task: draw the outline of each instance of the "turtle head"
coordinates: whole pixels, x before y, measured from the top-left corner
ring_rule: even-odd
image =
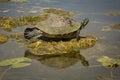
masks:
[[[40,33],[41,35],[41,32],[38,28],[34,27],[32,28],[26,28],[24,32],[24,36],[26,39],[30,39],[34,37],[39,35]]]
[[[76,36],[78,42],[79,39],[80,30],[82,29],[88,24],[89,20],[90,19],[86,18],[81,22],[81,25],[79,29],[78,28],[77,33]]]
[[[81,22],[80,31],[82,29],[88,24],[89,20],[90,19],[86,18]]]

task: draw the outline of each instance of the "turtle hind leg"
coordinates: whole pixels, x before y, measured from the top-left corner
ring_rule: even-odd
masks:
[[[32,28],[26,28],[24,32],[24,36],[26,39],[30,39],[40,34],[41,32],[38,28],[34,27]]]

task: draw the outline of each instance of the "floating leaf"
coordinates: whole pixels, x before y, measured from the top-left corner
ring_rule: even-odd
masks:
[[[24,62],[28,61],[29,63],[31,60],[31,59],[23,57],[19,58],[17,58],[9,59],[1,61],[0,62],[0,66],[5,66],[12,65],[16,63]]]
[[[110,68],[115,68],[119,66],[120,64],[120,59],[113,59],[106,56],[102,56],[104,57],[98,59],[97,61],[102,63],[102,65]]]
[[[32,63],[16,63],[11,66],[13,68],[20,68],[25,67],[30,65]]]

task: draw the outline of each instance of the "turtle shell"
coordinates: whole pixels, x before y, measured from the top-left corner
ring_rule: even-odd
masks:
[[[81,25],[81,24],[70,18],[65,16],[59,16],[55,14],[51,14],[49,18],[43,21],[39,22],[36,26],[38,28],[43,32],[49,34],[57,35],[58,34],[65,34],[73,32],[79,29]]]

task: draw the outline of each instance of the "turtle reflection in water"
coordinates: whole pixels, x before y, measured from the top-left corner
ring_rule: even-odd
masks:
[[[67,53],[69,54],[59,55],[43,55],[39,56],[41,55],[37,56],[36,56],[32,54],[31,53],[28,49],[25,53],[25,57],[26,57],[38,60],[38,62],[39,60],[41,64],[51,67],[59,69],[67,68],[74,65],[78,62],[81,61],[82,65],[87,67],[88,65],[89,67],[89,64],[87,60],[86,60],[84,56],[80,55],[79,52],[75,53],[69,53],[71,54]]]
[[[45,36],[43,37],[49,38],[56,39],[56,38],[60,40],[64,39],[68,39],[77,38],[78,41],[79,38],[80,30],[84,28],[87,24],[89,21],[89,19],[87,18],[85,19],[80,23],[77,22],[71,18],[66,16],[61,16],[54,14],[51,13],[49,18],[45,20],[40,22],[33,28],[27,28],[25,31],[24,35],[26,39],[30,39],[34,37],[39,36],[39,38]]]

